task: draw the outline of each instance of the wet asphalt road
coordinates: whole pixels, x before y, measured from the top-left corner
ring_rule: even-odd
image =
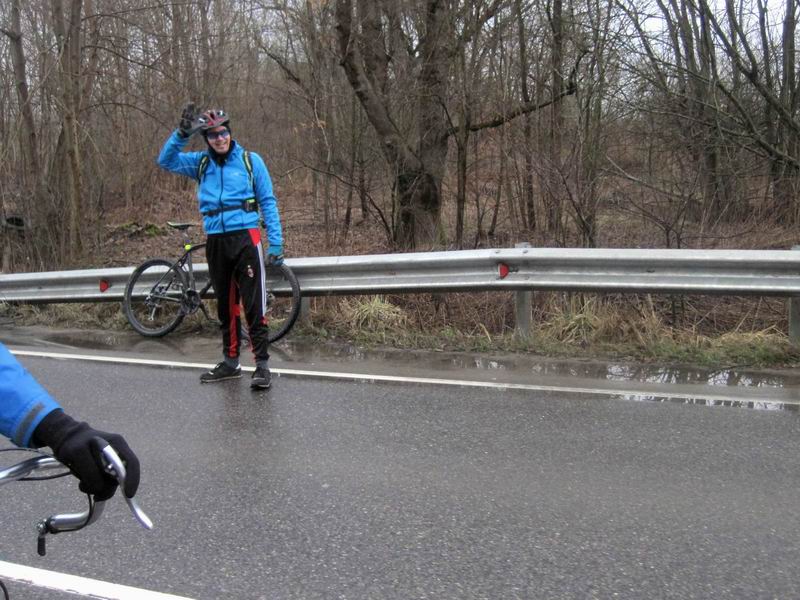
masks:
[[[144,463],[140,502],[157,524],[153,532],[140,531],[121,501],[109,503],[107,518],[83,532],[51,538],[47,558],[37,557],[31,523],[54,510],[81,510],[84,504],[65,481],[6,485],[0,489],[0,558],[12,562],[201,599],[316,598],[799,598],[800,553],[800,414],[796,411],[769,411],[630,401],[604,396],[332,381],[280,376],[269,393],[251,393],[246,379],[203,387],[196,382],[200,371],[24,357],[22,361],[69,409],[102,429],[123,432]],[[13,600],[58,597],[52,594],[15,586]]]

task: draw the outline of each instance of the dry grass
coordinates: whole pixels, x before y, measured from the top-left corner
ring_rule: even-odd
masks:
[[[408,326],[409,320],[403,309],[386,301],[383,296],[373,296],[365,298],[344,298],[340,304],[341,313],[344,323],[352,330],[364,330],[381,333],[398,331]]]
[[[616,300],[592,296],[584,298],[574,295],[557,295],[548,310],[539,310],[531,337],[521,338],[514,334],[510,324],[490,328],[482,321],[463,322],[452,317],[455,313],[468,314],[474,311],[462,294],[438,296],[436,302],[419,297],[403,298],[402,306],[385,297],[367,297],[314,299],[310,322],[302,332],[306,335],[344,340],[363,345],[387,345],[399,348],[419,348],[435,350],[508,351],[563,357],[623,358],[647,362],[687,363],[711,366],[776,366],[795,365],[800,359],[800,355],[782,331],[773,326],[758,330],[706,335],[693,328],[679,328],[668,324],[655,303],[646,299],[634,310]]]

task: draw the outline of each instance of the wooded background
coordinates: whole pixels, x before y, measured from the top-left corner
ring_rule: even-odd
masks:
[[[109,220],[146,220],[162,214],[193,214],[193,182],[159,171],[154,160],[188,100],[231,113],[234,138],[265,158],[273,177],[288,235],[288,256],[350,254],[360,226],[370,229],[380,251],[510,246],[522,240],[545,246],[751,247],[786,248],[797,242],[800,122],[798,118],[797,1],[735,0],[193,0],[1,0],[0,9],[0,139],[3,270],[44,270],[93,264]],[[317,228],[313,237],[292,243],[291,226],[301,222]]]

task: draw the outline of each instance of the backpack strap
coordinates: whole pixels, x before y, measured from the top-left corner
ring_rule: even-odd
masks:
[[[196,176],[198,183],[202,183],[202,179],[207,169],[210,160],[208,155],[204,154],[201,158],[198,168]]]
[[[248,173],[249,181],[250,186],[255,194],[254,185],[254,180],[253,169],[249,151],[245,150],[243,154],[244,162],[246,169]]]

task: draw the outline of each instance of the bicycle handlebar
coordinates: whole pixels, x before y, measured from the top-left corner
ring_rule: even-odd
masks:
[[[45,552],[45,537],[47,533],[54,534],[71,531],[76,531],[97,521],[103,513],[106,501],[96,501],[90,494],[88,510],[78,513],[70,513],[56,514],[38,521],[36,527],[38,535],[38,553],[43,556]],[[22,479],[34,472],[56,469],[65,467],[54,456],[42,455],[18,463],[0,471],[0,485]],[[108,442],[100,438],[96,438],[101,455],[104,469],[118,480],[121,494],[124,488],[126,473],[124,464],[117,453]],[[142,510],[135,499],[125,496],[126,502],[133,516],[144,528],[149,530],[153,528],[152,520]]]
[[[38,470],[45,470],[58,468],[62,468],[65,466],[52,456],[42,455],[18,463],[0,471],[0,485],[9,482],[18,480]]]

